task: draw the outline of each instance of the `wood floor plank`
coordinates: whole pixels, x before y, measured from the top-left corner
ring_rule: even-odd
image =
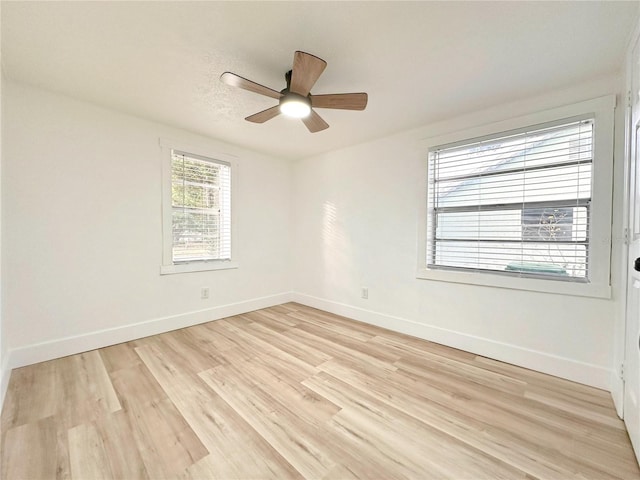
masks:
[[[129,368],[141,362],[140,360],[135,352],[135,342],[126,342],[123,343],[103,348],[99,350],[99,352],[106,370],[109,373],[116,371],[123,368]]]
[[[174,478],[195,462],[210,453],[184,418],[169,399],[164,399],[144,406],[139,404],[132,404],[127,412],[135,442],[141,454],[145,467],[151,478]]]
[[[396,362],[400,372],[417,377],[421,381],[442,391],[451,393],[455,396],[471,401],[482,402],[490,407],[488,409],[480,408],[480,412],[499,410],[502,414],[492,419],[492,423],[496,425],[503,420],[512,421],[512,416],[516,416],[518,422],[526,421],[532,424],[532,428],[543,427],[561,436],[560,434],[580,436],[586,441],[593,437],[593,444],[598,445],[599,449],[619,448],[621,444],[625,445],[626,433],[619,430],[619,426],[612,427],[593,422],[588,422],[582,417],[571,412],[567,413],[559,411],[546,405],[527,398],[524,391],[505,391],[491,383],[484,385],[475,381],[462,381],[453,372],[441,369],[440,364],[432,365],[423,364],[419,366],[412,362]],[[460,377],[466,379],[466,372]],[[525,428],[529,436],[532,432]],[[623,445],[622,450],[626,450]]]
[[[291,302],[292,303],[287,303],[270,307],[263,309],[264,311],[269,312],[273,312],[281,315],[285,315],[290,313],[299,311],[303,306],[299,304]]]
[[[53,400],[56,404],[56,414],[68,428],[78,425],[90,423],[104,416],[121,409],[118,397],[114,389],[99,352],[96,350],[63,358],[56,361],[55,376],[56,387],[53,391]]]
[[[333,340],[309,332],[309,331],[295,327],[282,334],[304,345],[316,348],[320,348],[333,358],[339,358],[370,366],[374,368],[379,368],[385,370],[395,370],[396,368],[392,362],[381,360],[372,355],[363,352],[350,349]]]
[[[143,457],[137,445],[131,442],[137,427],[128,413],[125,409],[97,420],[95,426],[102,440],[104,451],[109,463],[112,478],[125,480],[132,479],[150,479]],[[127,444],[127,448],[122,447]]]
[[[171,335],[163,335],[158,338],[163,344],[163,350],[172,352],[174,365],[179,366],[182,372],[187,373],[194,371],[202,371],[211,368],[220,364],[220,360],[215,349],[213,344],[208,337],[199,335],[193,328],[184,329],[171,332]]]
[[[588,435],[583,435],[584,431],[602,430],[604,425],[594,422],[586,422],[578,417],[574,417],[575,423],[564,422],[562,429],[541,419],[545,414],[552,415],[552,411],[545,406],[528,403],[526,408],[522,407],[528,400],[512,396],[511,402],[495,401],[495,397],[483,391],[483,387],[465,383],[454,386],[433,377],[426,377],[423,372],[406,373],[400,370],[399,376],[406,375],[420,382],[425,378],[433,388],[426,397],[435,402],[447,406],[451,411],[466,414],[473,412],[472,418],[492,427],[496,432],[501,431],[503,436],[513,442],[529,445],[535,450],[554,449],[562,452],[563,458],[557,463],[566,463],[569,469],[576,461],[584,463],[585,469],[595,476],[601,476],[605,473],[600,470],[599,463],[600,459],[608,455],[617,457],[625,452],[621,450],[610,449],[610,444],[603,445],[601,441],[592,442]],[[621,478],[627,478],[621,461],[619,472]],[[453,398],[442,396],[441,392],[453,392]],[[633,473],[636,467],[632,464],[628,473]],[[465,390],[466,385],[472,385]],[[532,416],[531,412],[537,412]]]
[[[336,466],[341,463],[348,464],[351,472],[362,478],[401,478],[397,468],[390,469],[381,461],[379,453],[375,456],[363,455],[363,445],[361,441],[346,443],[339,431],[332,426],[333,419],[340,409],[328,400],[316,394],[301,383],[297,385],[290,377],[277,375],[272,369],[263,370],[264,366],[254,365],[244,362],[234,366],[238,371],[230,372],[228,367],[219,367],[200,374],[213,389],[226,388],[229,403],[236,404],[235,408],[245,412],[250,423],[257,422],[256,429],[280,451],[286,451],[290,462],[303,472],[307,469],[316,467],[309,458],[317,458],[320,452],[330,453],[335,463],[325,474],[325,478],[331,478],[332,472],[337,471]],[[241,378],[245,393],[236,384],[229,387],[227,383],[229,378],[234,379]],[[265,421],[266,415],[252,416],[257,412],[266,412],[268,409],[273,420]],[[340,444],[340,448],[336,449],[331,446]],[[263,386],[269,385],[268,389]]]
[[[139,364],[130,368],[118,370],[112,374],[114,385],[122,402],[125,417],[123,421],[127,422],[129,434],[133,437],[133,445],[140,455],[145,470],[151,478],[174,478],[195,462],[209,454],[208,451],[169,398],[164,390],[145,365]]]
[[[411,479],[419,476],[437,478],[449,477],[458,478],[525,478],[525,473],[437,430],[404,413],[400,410],[376,399],[326,374],[320,374],[302,382],[307,386],[344,408],[333,420],[347,434],[366,440],[370,447],[375,446],[377,456],[384,455],[396,460],[403,458],[405,467],[410,469],[406,472]]]
[[[337,338],[347,338],[362,342],[369,340],[375,336],[372,333],[363,329],[355,329],[347,325],[343,325],[328,317],[326,318],[319,315],[307,315],[296,312],[294,313],[289,313],[287,317],[305,321],[303,322],[298,322],[297,326],[312,327],[316,327],[315,332],[319,329],[327,330]]]
[[[290,303],[13,370],[0,422],[0,475],[7,480],[122,478],[127,479],[393,479],[582,479],[640,480],[640,471],[623,424],[616,416],[610,393],[352,320],[295,303]]]
[[[69,449],[70,453],[72,477],[77,479],[108,480],[115,477],[111,469],[110,462],[102,439],[94,425],[88,424],[82,424],[76,426],[69,430]]]
[[[6,432],[14,427],[49,417],[55,414],[58,407],[57,399],[60,395],[60,385],[57,381],[56,373],[58,361],[48,361],[25,367],[15,369],[11,372],[10,383],[12,388],[8,388],[4,403],[2,415],[2,431]]]
[[[374,343],[367,342],[374,337],[370,335],[360,337],[356,335],[345,335],[340,328],[336,331],[326,328],[322,324],[314,322],[310,322],[305,324],[300,324],[296,327],[296,331],[302,330],[317,337],[324,339],[330,338],[334,345],[345,348],[348,352],[356,353],[375,358],[376,360],[385,362],[390,365],[394,362],[400,359],[399,355],[387,348],[378,345]]]
[[[206,324],[206,328],[211,331],[209,333],[220,341],[224,341],[226,348],[216,350],[219,360],[224,364],[236,358],[242,358],[247,360],[254,357],[257,351],[248,348],[246,341],[235,336],[234,332],[230,331],[227,327],[224,320],[213,322]]]
[[[265,354],[275,359],[279,359],[291,365],[289,372],[292,375],[300,376],[304,378],[317,372],[316,369],[298,358],[262,339],[258,336],[252,335],[247,327],[241,328],[230,322],[220,321],[221,328],[228,330],[238,341],[248,354],[252,354],[251,359],[256,357],[255,353],[260,352],[261,356]]]
[[[201,338],[210,344],[209,351],[219,353],[238,348],[237,342],[232,339],[220,334],[220,328],[217,322],[209,322],[207,323],[194,326],[189,329],[196,337]]]
[[[331,356],[320,350],[306,345],[302,345],[288,337],[283,335],[271,329],[271,327],[262,323],[253,323],[247,327],[247,331],[254,336],[295,357],[314,367],[330,359]]]
[[[61,432],[54,417],[50,417],[24,424],[3,432],[2,450],[0,460],[0,477],[4,479],[62,479],[69,478],[71,474],[69,462],[68,445],[66,441],[66,431]]]
[[[103,362],[98,351],[95,350],[81,354],[69,357],[74,367],[75,381],[79,379],[84,388],[82,393],[91,400],[95,400],[102,405],[110,412],[114,412],[121,409],[121,406]],[[74,383],[74,381],[69,380],[69,383]]]
[[[121,406],[101,357],[97,350],[14,370],[11,381],[15,388],[8,391],[2,422],[3,429],[9,429],[15,426],[56,415],[63,419],[67,428],[94,420],[101,416],[119,410]]]
[[[611,414],[610,410],[598,405],[585,406],[582,402],[572,401],[560,398],[556,395],[545,395],[534,392],[525,392],[525,398],[532,399],[545,404],[574,415],[578,415],[610,427],[624,430],[624,426],[616,416]]]
[[[114,388],[124,410],[132,403],[143,405],[159,401],[167,397],[166,393],[145,365],[141,362],[135,362],[128,368],[122,368],[109,374]]]
[[[298,309],[292,313],[291,311],[287,315],[295,318],[297,317],[303,320],[298,320],[299,323],[307,323],[307,319],[315,319],[328,322],[331,324],[343,326],[354,332],[359,332],[369,336],[374,336],[382,334],[389,333],[389,331],[377,326],[356,321],[348,318],[323,311],[315,308],[293,303]],[[398,335],[394,331],[393,335]]]
[[[295,405],[290,405],[285,409],[275,405],[273,396],[256,386],[242,369],[230,365],[218,367],[200,374],[201,378],[271,445],[299,472],[306,478],[318,478],[323,476],[336,464],[324,449],[324,438],[316,436],[321,420],[305,421],[295,421],[298,411]]]
[[[277,331],[284,331],[296,326],[298,322],[287,314],[285,315],[267,310],[261,310],[259,311],[249,312],[241,316],[253,322],[257,322],[270,328]]]
[[[418,368],[427,365],[435,367],[444,374],[459,377],[458,381],[464,381],[492,387],[500,391],[523,394],[527,384],[526,382],[501,373],[485,370],[469,361],[462,361],[458,358],[452,358],[436,354],[426,349],[422,349],[409,345],[400,344],[397,340],[377,336],[369,341],[378,345],[383,345],[394,352],[402,359],[398,362],[394,362],[396,366],[414,366]]]
[[[508,433],[489,424],[478,420],[472,415],[473,411],[464,413],[457,410],[451,410],[448,405],[453,396],[441,395],[429,386],[413,382],[407,384],[399,383],[387,372],[380,378],[372,378],[370,373],[365,376],[358,371],[341,365],[337,362],[331,361],[321,366],[322,370],[348,384],[355,386],[362,391],[370,393],[378,399],[390,404],[421,421],[481,451],[532,475],[541,478],[574,478],[573,469],[565,466],[552,448],[542,448],[521,439],[513,438]],[[441,401],[433,401],[434,396]]]
[[[599,401],[606,405],[612,405],[611,394],[603,390],[591,387],[552,376],[485,357],[479,356],[474,356],[473,362],[488,370],[514,376],[527,382],[528,390],[552,391],[579,396],[584,395],[593,401]],[[615,410],[611,410],[611,415],[615,417]]]
[[[299,478],[299,473],[294,470],[275,449],[259,436],[247,422],[219,396],[205,385],[200,378],[194,375],[186,375],[171,365],[171,359],[156,345],[148,345],[138,348],[137,352],[163,388],[178,410],[211,454],[186,469],[185,477],[209,474],[209,478],[235,479],[250,478]]]

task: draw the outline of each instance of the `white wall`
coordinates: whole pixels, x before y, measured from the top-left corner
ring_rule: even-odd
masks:
[[[418,206],[425,201],[421,194],[421,180],[425,174],[426,152],[420,147],[422,139],[604,95],[620,92],[620,76],[612,76],[568,89],[479,112],[360,145],[306,159],[295,164],[293,177],[294,231],[294,287],[296,300],[324,309],[489,356],[604,388],[609,388],[613,367],[612,344],[616,301],[440,282],[416,279],[418,243]],[[369,287],[369,300],[359,298],[363,286]],[[614,256],[620,254],[620,236],[615,240]],[[617,214],[615,221],[619,227],[621,220]],[[617,121],[624,120],[619,111]]]
[[[293,299],[355,318],[608,389],[613,367],[613,336],[619,293],[614,287],[614,300],[605,300],[428,281],[416,279],[418,209],[425,154],[421,148],[421,139],[620,91],[620,78],[616,75],[562,91],[501,106],[291,164],[236,147],[13,82],[2,83],[3,110],[2,181],[3,321],[11,368]],[[240,169],[237,198],[240,269],[164,276],[158,275],[161,261],[161,163],[158,144],[160,136],[238,156]],[[199,299],[202,285],[211,288],[211,300]],[[614,259],[620,257],[620,237],[614,237]],[[369,300],[360,299],[360,287],[369,287]],[[614,206],[614,236],[621,221]],[[621,197],[616,187],[617,207]],[[611,262],[619,270],[621,262]]]
[[[0,44],[0,411],[9,382],[10,372],[8,365],[7,344],[5,332],[5,324],[2,312],[3,301],[2,262],[3,255],[2,246],[2,192],[1,188],[2,156],[2,132],[3,128],[2,117],[2,110],[3,104],[2,100],[4,81],[4,74],[2,68],[2,57],[1,53],[2,49]],[[2,9],[0,6],[0,26],[1,24],[1,13]]]
[[[291,287],[289,262],[291,164],[281,160],[27,86],[8,81],[3,85],[4,117],[2,191],[3,268],[4,290],[3,319],[12,367],[88,349],[286,301]],[[159,276],[162,257],[161,220],[161,159],[158,141],[160,137],[238,157],[238,190],[234,192],[238,223],[238,269]],[[200,288],[210,286],[210,300],[200,300]]]

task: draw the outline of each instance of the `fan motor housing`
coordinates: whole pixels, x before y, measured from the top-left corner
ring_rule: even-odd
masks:
[[[285,89],[282,96],[279,101],[280,111],[285,115],[297,118],[302,118],[308,116],[311,110],[311,101],[309,96],[304,96],[288,91]]]

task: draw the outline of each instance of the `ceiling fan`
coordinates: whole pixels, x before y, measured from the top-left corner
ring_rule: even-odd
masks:
[[[223,73],[220,80],[224,83],[279,100],[279,105],[270,108],[245,118],[245,120],[256,123],[263,123],[281,114],[301,119],[311,133],[319,132],[330,126],[315,112],[314,108],[321,108],[355,110],[365,110],[368,98],[367,93],[352,93],[313,95],[309,92],[325,69],[327,65],[325,61],[313,55],[300,51],[295,51],[292,69],[285,74],[286,88],[279,92],[230,72]]]

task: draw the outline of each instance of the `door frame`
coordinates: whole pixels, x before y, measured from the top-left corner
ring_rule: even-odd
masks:
[[[621,300],[618,307],[621,320],[616,328],[616,346],[614,353],[615,366],[611,384],[611,392],[618,416],[624,419],[624,375],[623,368],[626,355],[627,334],[629,330],[626,325],[632,320],[628,318],[629,256],[629,243],[633,234],[630,213],[632,186],[631,155],[633,135],[632,100],[633,53],[636,43],[640,41],[640,19],[639,17],[629,40],[625,57],[625,86],[623,102],[624,106],[624,132],[623,179],[622,232],[623,237],[622,241],[620,281]]]

